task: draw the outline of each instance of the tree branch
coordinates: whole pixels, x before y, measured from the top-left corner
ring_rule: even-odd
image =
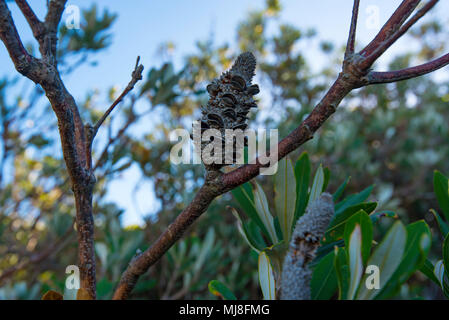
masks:
[[[379,73],[369,72],[368,68],[374,61],[367,60],[367,56],[395,33],[418,5],[419,1],[413,0],[405,0],[399,7],[370,44],[358,54],[352,54],[347,54],[343,62],[342,71],[326,94],[305,120],[294,130],[278,143],[278,159],[281,159],[312,138],[314,134],[334,112],[344,97],[355,88],[359,88],[375,82],[379,75],[386,79],[388,73]],[[140,255],[135,257],[124,272],[114,294],[113,299],[126,299],[136,284],[138,278],[163,256],[167,251],[182,235],[185,231],[200,215],[206,211],[210,203],[218,196],[250,180],[258,175],[262,166],[258,159],[255,164],[247,164],[225,174],[218,171],[208,171],[205,184],[201,188],[192,201],[168,227],[156,241],[153,245]],[[397,81],[431,72],[448,64],[449,57],[445,56],[437,60],[417,67],[401,70],[396,73],[396,78],[391,77],[391,81]],[[355,32],[355,24],[356,10],[354,10],[352,21],[348,39],[348,49],[350,53]],[[212,178],[210,174],[217,174]]]
[[[42,59],[35,58],[26,52],[21,41],[8,8],[4,0],[0,0],[0,38],[5,45],[18,72],[41,85],[57,117],[60,137],[64,160],[69,174],[75,198],[76,212],[76,222],[79,246],[78,252],[81,282],[81,287],[86,289],[92,297],[96,298],[96,275],[94,241],[94,225],[92,213],[92,196],[95,179],[87,160],[86,145],[86,137],[84,133],[84,126],[75,100],[65,87],[57,68],[56,57],[57,31],[66,0],[52,0],[49,5],[49,9],[45,21],[45,32],[42,41],[39,41],[39,49],[42,55]],[[22,7],[30,20],[35,22],[24,2],[21,2]]]
[[[360,67],[365,68],[369,65],[371,66],[373,62],[379,58],[384,52],[402,36],[422,17],[430,10],[435,6],[438,0],[431,0],[424,5],[420,10],[402,26],[383,42],[379,44],[379,46],[373,50],[373,52],[369,55],[364,63],[365,64]]]
[[[356,32],[357,23],[358,15],[360,0],[354,0],[352,14],[350,29],[345,52],[345,58],[354,53],[355,44]]]
[[[421,65],[394,71],[382,72],[370,72],[367,77],[369,84],[389,83],[394,82],[405,80],[413,78],[430,73],[439,69],[449,64],[449,53],[444,55],[439,58],[423,64]]]
[[[369,68],[374,62],[383,52],[378,52],[374,55],[372,55],[374,51],[382,45],[386,41],[395,33],[396,33],[405,21],[412,13],[419,4],[420,0],[404,0],[384,25],[379,32],[375,37],[360,53],[362,56],[367,57],[364,61],[360,66],[363,70]]]
[[[26,0],[15,0],[16,3],[19,8],[26,19],[32,31],[35,38],[39,40],[42,36],[45,31],[45,27],[43,23],[39,20],[30,6]]]
[[[112,104],[108,109],[98,121],[93,128],[90,144],[92,142],[96,135],[100,127],[105,120],[114,109],[124,98],[130,91],[132,91],[136,83],[140,80],[142,80],[142,73],[144,68],[142,64],[139,64],[140,56],[138,56],[136,62],[135,67],[132,73],[132,78],[124,90],[116,100]]]

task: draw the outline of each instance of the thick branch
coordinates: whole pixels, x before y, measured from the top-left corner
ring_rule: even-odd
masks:
[[[86,289],[92,297],[96,297],[95,256],[94,247],[94,228],[92,212],[92,195],[95,179],[88,165],[86,150],[86,137],[84,133],[84,127],[75,100],[65,87],[57,69],[56,58],[57,29],[66,1],[62,0],[51,0],[45,23],[45,32],[39,48],[43,58],[37,59],[28,54],[24,48],[14,24],[9,10],[6,5],[5,0],[0,0],[0,38],[5,45],[17,70],[26,77],[41,85],[57,117],[63,155],[71,181],[76,203],[76,222],[79,246],[79,263],[82,288]],[[26,14],[30,14],[28,8],[24,2],[20,2]],[[28,19],[35,22],[33,17],[29,15]]]
[[[182,236],[185,231],[208,207],[212,201],[214,199],[224,191],[220,181],[220,176],[214,176],[210,175],[206,177],[206,182],[200,189],[192,201],[178,216],[172,224],[163,232],[154,245],[138,256],[134,257],[126,270],[122,275],[121,279],[115,291],[113,298],[114,300],[121,299],[126,299],[137,282],[138,278],[147,271],[149,267],[159,260],[176,241]]]

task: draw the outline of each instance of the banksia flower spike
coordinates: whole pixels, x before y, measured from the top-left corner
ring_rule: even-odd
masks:
[[[314,258],[316,249],[317,249],[330,221],[334,214],[334,206],[332,196],[328,193],[323,193],[319,198],[309,204],[305,214],[297,221],[292,237],[287,254],[284,261],[281,279],[281,300],[311,300],[310,287],[310,282],[312,275],[312,271],[308,265]]]
[[[226,129],[240,129],[244,131],[247,127],[247,115],[251,108],[258,108],[253,98],[255,94],[259,93],[259,86],[251,83],[256,67],[256,60],[253,54],[248,51],[239,55],[231,69],[225,72],[218,78],[213,80],[207,87],[209,98],[207,105],[201,107],[202,112],[202,116],[200,120],[201,128],[201,133],[208,129],[216,129],[220,131],[221,137],[222,154],[218,155],[221,160],[220,163],[206,163],[205,158],[209,154],[215,157],[215,155],[209,152],[205,152],[202,158],[207,170],[218,170],[229,163],[225,159],[225,133]],[[238,144],[238,138],[233,143],[233,148],[232,161],[234,162],[237,156],[237,151],[244,147]],[[201,149],[202,155],[205,148],[212,141],[201,141],[200,147],[198,141],[196,141],[196,147]]]

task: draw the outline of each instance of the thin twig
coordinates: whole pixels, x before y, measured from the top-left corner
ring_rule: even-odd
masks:
[[[92,135],[90,138],[92,142],[100,127],[109,115],[114,109],[123,99],[130,91],[132,91],[135,85],[138,81],[142,79],[142,73],[144,68],[142,64],[139,64],[140,56],[138,56],[136,62],[135,67],[132,73],[132,78],[124,90],[116,100],[112,104],[98,121],[93,128]]]
[[[424,6],[398,30],[392,35],[377,47],[367,58],[366,62],[374,62],[382,54],[393,44],[402,36],[422,17],[430,10],[435,6],[438,0],[432,0],[428,2]]]
[[[345,58],[349,57],[350,55],[354,53],[355,41],[356,35],[356,31],[358,15],[360,0],[354,0],[352,14],[350,29],[345,52]]]
[[[439,69],[449,64],[449,53],[436,59],[426,63],[416,66],[399,70],[394,71],[380,72],[370,72],[367,77],[369,84],[389,83],[394,82],[405,80],[413,78],[430,73]]]

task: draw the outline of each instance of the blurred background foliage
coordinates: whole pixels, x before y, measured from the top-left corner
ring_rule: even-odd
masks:
[[[339,72],[343,53],[343,45],[323,39],[312,29],[299,29],[278,19],[282,6],[278,0],[267,0],[264,10],[249,12],[235,31],[235,43],[216,43],[212,38],[199,40],[196,51],[185,57],[184,66],[176,70],[168,52],[176,51],[176,43],[162,43],[159,52],[166,62],[160,67],[146,66],[146,74],[141,84],[120,106],[102,129],[104,133],[94,147],[97,183],[94,201],[99,299],[110,298],[122,272],[134,255],[148,247],[192,198],[202,181],[204,172],[201,165],[172,165],[169,160],[171,130],[182,127],[190,130],[192,120],[198,117],[200,105],[207,102],[206,83],[224,71],[241,51],[251,50],[258,59],[257,77],[262,89],[258,112],[251,114],[250,127],[279,128],[281,138],[295,128],[319,100]],[[374,184],[371,200],[379,201],[379,209],[394,210],[406,224],[424,218],[432,228],[434,257],[440,256],[441,248],[435,221],[429,209],[437,206],[432,186],[432,173],[434,169],[449,173],[449,107],[449,82],[429,76],[392,84],[372,86],[357,90],[344,100],[338,111],[311,141],[290,156],[295,162],[302,151],[307,151],[315,165],[321,163],[333,172],[328,188],[332,193],[350,175],[346,193],[356,193]],[[76,263],[77,246],[73,223],[75,211],[70,187],[61,154],[55,119],[41,89],[15,75],[0,78],[0,299],[38,299],[49,288],[63,293],[67,266]],[[239,299],[262,298],[257,279],[257,254],[249,248],[239,236],[235,219],[226,205],[236,205],[230,193],[219,198],[187,233],[139,282],[132,295],[133,299],[214,299],[206,286],[212,278],[223,282]],[[66,75],[84,64],[95,66],[95,54],[108,47],[112,40],[110,29],[118,15],[106,10],[102,13],[94,6],[84,9],[81,30],[60,29],[60,67]],[[140,168],[141,181],[151,181],[160,206],[157,213],[146,218],[144,226],[122,226],[119,220],[124,211],[105,198],[109,185],[132,166]],[[420,49],[392,58],[388,67],[394,69],[406,67],[438,55],[443,51],[448,32],[438,20],[415,27],[408,37]],[[418,273],[409,282],[410,289],[400,298],[421,297],[428,299],[442,298],[441,291]],[[93,123],[100,117],[105,107],[96,102],[96,91],[86,93],[84,101],[78,101],[83,117]],[[304,53],[309,45],[317,45],[328,59],[319,72],[312,72]],[[258,181],[273,204],[272,180],[259,176]],[[114,86],[107,93],[111,103],[119,93]],[[268,24],[275,30],[274,35],[267,35]]]

